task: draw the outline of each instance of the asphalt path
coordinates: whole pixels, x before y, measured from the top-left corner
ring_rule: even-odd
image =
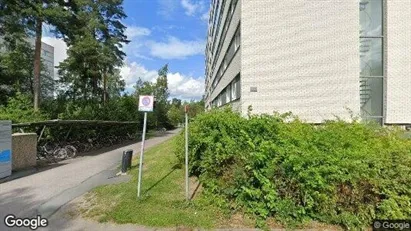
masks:
[[[118,167],[121,161],[123,151],[129,149],[134,150],[134,156],[139,156],[141,144],[140,142],[106,152],[77,158],[60,162],[57,166],[46,170],[33,172],[25,176],[0,183],[0,230],[17,230],[7,228],[4,223],[4,219],[8,214],[12,214],[19,218],[32,217],[39,215],[46,218],[50,217],[59,210],[62,206],[95,187],[102,184],[122,182],[128,180],[128,176],[116,176],[119,170]],[[145,148],[149,148],[165,141],[177,134],[179,130],[167,131],[165,135],[151,138],[145,141]]]

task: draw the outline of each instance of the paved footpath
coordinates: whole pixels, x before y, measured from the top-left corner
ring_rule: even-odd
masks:
[[[128,180],[128,176],[115,177],[121,160],[123,150],[130,149],[134,149],[134,156],[139,155],[140,151],[140,143],[137,143],[107,152],[92,156],[86,156],[60,162],[60,166],[43,171],[38,172],[16,179],[0,183],[0,231],[7,230],[17,230],[15,229],[8,229],[4,224],[4,217],[8,214],[13,214],[21,218],[28,217],[32,217],[39,214],[43,217],[49,218],[65,204],[95,187],[102,184],[109,183],[113,183]],[[179,130],[173,130],[162,136],[149,139],[145,141],[146,148],[152,147],[169,139],[178,133]],[[66,230],[73,230],[70,227]]]

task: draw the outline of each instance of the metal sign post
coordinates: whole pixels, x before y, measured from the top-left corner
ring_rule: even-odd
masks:
[[[189,195],[189,181],[188,156],[188,112],[189,108],[187,104],[185,107],[185,169],[186,187],[186,199],[189,200],[190,200]]]
[[[146,132],[147,116],[147,112],[149,112],[153,111],[153,107],[154,97],[152,96],[140,96],[139,103],[139,111],[143,111],[144,113],[144,117],[143,130],[141,146],[140,153],[139,169],[138,182],[137,193],[137,197],[140,198],[141,194],[142,174],[144,156],[144,152],[145,136]]]
[[[139,169],[138,184],[138,191],[137,196],[140,197],[141,189],[141,184],[142,172],[143,164],[144,146],[145,140],[146,126],[147,116],[147,112],[145,112],[144,115],[144,119],[143,130],[141,146],[140,153]]]

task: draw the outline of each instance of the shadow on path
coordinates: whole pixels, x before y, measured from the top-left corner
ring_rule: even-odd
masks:
[[[45,171],[58,167],[68,164],[69,163],[63,163],[59,162],[61,163],[55,163],[49,164],[45,166],[44,165],[40,165],[35,167],[30,168],[17,171],[13,171],[11,175],[7,177],[3,178],[0,179],[0,184],[7,182],[8,182],[24,177],[31,175],[32,175]]]

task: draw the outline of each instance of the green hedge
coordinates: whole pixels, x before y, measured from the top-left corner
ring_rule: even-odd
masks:
[[[205,193],[217,203],[228,206],[233,209],[240,208],[256,216],[259,225],[263,225],[266,218],[273,217],[278,221],[288,225],[313,220],[356,229],[370,225],[373,219],[405,219],[411,217],[411,142],[401,137],[401,131],[356,122],[350,123],[339,121],[326,121],[322,126],[316,126],[305,123],[287,114],[281,115],[261,115],[244,118],[228,109],[212,111],[198,116],[190,125],[190,165],[191,173],[198,176],[204,187]],[[183,134],[177,139],[180,144],[176,154],[182,162],[184,155]]]
[[[33,109],[31,100],[29,96],[17,92],[15,97],[9,99],[8,106],[0,105],[0,120],[10,120],[14,123],[30,122],[46,120],[48,116],[40,112],[35,112]]]

